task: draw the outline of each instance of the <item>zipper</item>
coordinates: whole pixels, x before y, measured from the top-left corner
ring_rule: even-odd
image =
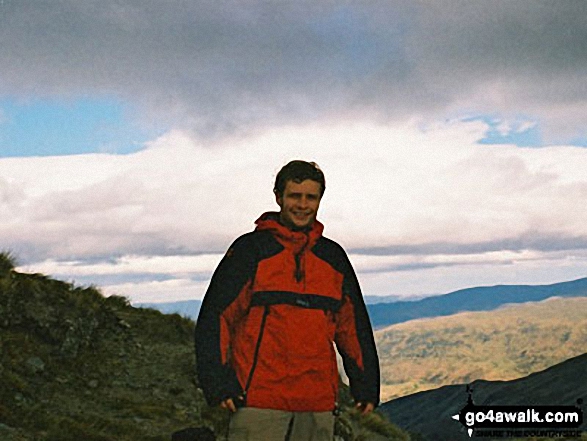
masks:
[[[302,280],[303,276],[302,270],[301,267],[301,256],[302,252],[294,255],[295,261],[295,270],[294,274],[295,278],[298,283]]]
[[[269,305],[265,305],[258,337],[254,353],[253,362],[247,380],[243,393],[243,400],[246,406],[247,393],[250,387],[253,377],[254,372],[258,361],[258,357],[261,345],[262,338],[264,333],[264,329],[266,324],[267,316],[269,315],[270,309]]]

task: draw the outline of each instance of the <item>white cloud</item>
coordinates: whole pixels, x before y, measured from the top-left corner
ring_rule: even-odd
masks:
[[[71,277],[82,276],[149,274],[183,276],[203,274],[209,277],[222,258],[222,254],[201,254],[203,255],[149,256],[125,256],[107,261],[100,261],[96,263],[79,261],[58,261],[50,259],[39,263],[35,263],[33,267],[22,266],[20,270],[27,271],[33,270],[52,275],[67,275]]]
[[[391,273],[454,271],[472,274],[471,268],[500,268],[507,264],[520,268],[533,262],[565,259],[566,253],[587,248],[587,206],[579,202],[587,199],[587,149],[562,146],[534,149],[522,149],[506,145],[477,145],[487,128],[482,122],[454,122],[423,127],[415,122],[396,126],[359,122],[352,124],[317,124],[276,128],[243,138],[227,139],[210,148],[179,132],[172,132],[152,142],[145,150],[129,155],[83,155],[68,157],[0,159],[0,211],[8,221],[0,225],[0,239],[36,271],[75,276],[137,274],[163,274],[178,280],[210,273],[232,240],[253,228],[253,221],[264,211],[277,209],[271,192],[277,170],[290,159],[299,158],[317,161],[326,173],[326,189],[319,216],[326,226],[325,235],[339,241],[352,255],[364,278],[376,279],[370,272],[390,269]],[[158,288],[178,292],[168,280],[142,286],[154,295]],[[385,293],[380,281],[371,285],[376,292]],[[116,286],[128,293],[134,284]],[[462,283],[475,284],[475,280],[462,278]],[[475,273],[478,280],[484,280],[483,274]]]
[[[469,262],[438,263],[429,267],[423,267],[417,270],[409,269],[386,272],[377,272],[359,273],[358,276],[364,293],[381,295],[394,294],[408,298],[414,295],[424,295],[445,294],[456,290],[478,286],[488,286],[508,284],[523,284],[532,285],[549,284],[578,279],[586,276],[587,260],[587,253],[583,251],[547,252],[531,259],[492,260]]]
[[[408,271],[414,269],[443,266],[470,265],[486,265],[490,264],[505,265],[515,262],[521,262],[534,261],[544,257],[543,253],[529,250],[515,251],[507,250],[499,251],[479,253],[445,254],[440,253],[424,255],[420,254],[382,255],[354,254],[350,256],[356,271],[365,273],[378,272]]]

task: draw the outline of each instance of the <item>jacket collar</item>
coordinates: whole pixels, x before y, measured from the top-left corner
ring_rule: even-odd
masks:
[[[298,231],[290,229],[279,222],[279,212],[266,212],[255,222],[257,226],[255,231],[261,231],[268,230],[274,235],[281,244],[288,248],[292,248],[294,253],[298,253],[307,247],[311,248],[321,236],[324,228],[323,224],[316,220],[309,231]]]

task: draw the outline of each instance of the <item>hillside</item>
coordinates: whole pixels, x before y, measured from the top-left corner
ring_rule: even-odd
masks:
[[[392,303],[373,304],[368,306],[370,316],[374,327],[379,328],[420,318],[446,316],[465,311],[486,311],[493,310],[505,304],[512,303],[521,303],[538,301],[553,297],[587,297],[587,278],[577,280],[547,285],[502,285],[487,287],[478,287],[465,289],[442,295],[430,297],[415,301],[400,301]]]
[[[0,252],[0,440],[5,441],[164,441],[169,441],[173,432],[189,427],[203,426],[215,429],[219,440],[224,439],[228,418],[226,411],[208,407],[196,382],[193,343],[194,322],[178,315],[165,315],[158,311],[132,307],[125,298],[115,296],[106,298],[94,287],[79,287],[38,274],[24,274],[15,271],[12,256]],[[377,415],[361,418],[352,411],[345,411],[338,422],[337,431],[345,441],[362,436],[375,440],[389,439],[408,440],[408,436]],[[352,405],[347,391],[343,389],[341,404],[347,409]]]
[[[8,270],[0,276],[0,423],[0,439],[5,440],[169,440],[172,432],[193,425],[212,425],[214,418],[203,416],[205,407],[201,394],[194,384],[193,323],[178,316],[165,316],[157,311],[133,309],[123,297],[104,298],[94,287],[81,288],[37,274],[23,274]]]
[[[521,379],[506,382],[474,381],[472,385],[474,404],[482,405],[575,405],[579,399],[583,400],[582,408],[585,416],[587,399],[587,383],[583,374],[587,371],[587,353]],[[392,421],[408,431],[421,434],[423,439],[430,441],[442,440],[454,441],[470,439],[459,422],[453,420],[451,416],[459,412],[467,402],[466,385],[453,385],[397,399],[383,405],[381,410]],[[587,421],[585,417],[581,430],[587,430]],[[587,439],[586,433],[582,439]]]
[[[510,305],[491,312],[471,312],[430,319],[421,319],[395,325],[375,332],[375,337],[379,352],[382,378],[382,399],[386,400],[450,384],[467,383],[476,379],[497,380],[512,380],[539,371],[587,351],[587,298],[555,298],[544,301],[519,305]]]

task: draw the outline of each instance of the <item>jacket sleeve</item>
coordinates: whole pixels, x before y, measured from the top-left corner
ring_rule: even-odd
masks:
[[[250,286],[254,271],[254,258],[245,235],[235,241],[224,256],[213,275],[209,286],[202,303],[195,329],[195,346],[197,373],[199,384],[203,391],[208,404],[215,405],[228,398],[234,398],[242,394],[242,388],[229,361],[229,352],[231,337],[235,324],[246,312],[250,298]]]
[[[337,316],[337,327],[335,337],[335,342],[342,358],[345,371],[349,379],[352,397],[358,402],[369,402],[377,406],[380,399],[380,373],[379,362],[371,324],[356,275],[345,252],[344,261],[343,299],[341,308]]]

